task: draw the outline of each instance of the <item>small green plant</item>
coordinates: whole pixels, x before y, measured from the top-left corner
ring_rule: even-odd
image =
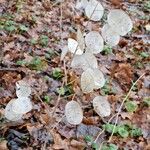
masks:
[[[73,92],[72,86],[70,85],[65,85],[65,86],[58,88],[57,88],[56,92],[60,95],[62,96],[67,95],[71,95]]]
[[[65,88],[63,87],[59,87],[61,88],[57,88],[57,93],[62,96],[66,95],[65,94]]]
[[[90,145],[93,150],[98,150],[99,148],[97,143],[95,143],[93,137],[89,135],[88,135],[84,137],[85,142],[89,144],[87,145]]]
[[[142,135],[142,130],[139,128],[133,128],[130,132],[131,137],[138,137]]]
[[[55,54],[54,50],[49,49],[46,53],[45,56],[46,59],[51,59]]]
[[[49,103],[52,99],[53,98],[47,95],[46,96],[45,94],[44,99],[43,101],[47,103]]]
[[[26,66],[29,66],[31,69],[39,71],[43,70],[47,64],[46,63],[46,62],[39,57],[33,57],[33,58],[29,64]]]
[[[18,60],[16,63],[16,65],[24,66],[28,63],[24,60]]]
[[[115,125],[111,124],[108,123],[108,124],[103,125],[103,127],[105,130],[106,131],[109,133],[112,133],[113,131],[114,126],[115,127],[114,134],[115,133],[119,132],[118,131],[118,127],[116,125],[116,128]]]
[[[16,22],[15,22],[11,20],[7,20],[4,24],[4,29],[9,32],[13,32],[17,30],[17,27],[16,24],[17,26]]]
[[[59,68],[54,68],[52,72],[52,77],[55,79],[61,79],[63,77],[63,73],[61,69]]]
[[[144,10],[145,10],[149,12],[150,12],[150,1],[148,1],[144,3]]]
[[[114,144],[106,144],[102,146],[101,150],[118,150],[118,146]]]
[[[27,27],[24,25],[19,25],[19,31],[22,32],[27,32],[28,31],[28,27]]]
[[[105,84],[101,89],[101,94],[104,95],[108,95],[116,92],[114,91],[116,90],[113,90],[109,83],[109,79],[108,81],[107,79]]]
[[[44,35],[41,35],[39,39],[39,44],[44,47],[46,47],[48,44],[49,39],[48,36]]]
[[[138,106],[134,101],[128,101],[125,103],[125,107],[128,112],[135,112],[137,110]]]
[[[30,41],[31,45],[36,45],[37,43],[37,39],[36,41],[33,37]]]
[[[145,105],[148,106],[150,106],[150,97],[146,97],[148,98],[144,98],[144,100],[143,100]]]
[[[110,46],[106,45],[105,44],[103,51],[105,55],[113,53],[112,52],[112,48]]]
[[[33,59],[29,62],[24,61],[26,60],[20,60],[16,62],[17,65],[26,66],[34,70],[40,71],[44,69],[47,65],[47,64],[45,60],[40,58],[41,57],[33,57]]]
[[[128,128],[124,125],[120,126],[118,128],[118,133],[121,137],[126,138],[129,136]]]
[[[123,138],[126,138],[130,136],[133,137],[141,136],[142,134],[141,129],[139,128],[133,127],[132,125],[124,124],[122,125],[116,125],[115,129],[114,134],[119,135]],[[112,124],[108,124],[110,123],[103,125],[103,127],[105,130],[106,131],[109,133],[112,133],[113,131],[114,125]]]
[[[84,138],[85,142],[90,143],[93,141],[93,137],[89,135],[86,135]]]
[[[145,52],[141,52],[140,55],[141,57],[146,58],[150,57],[150,55],[149,54]]]

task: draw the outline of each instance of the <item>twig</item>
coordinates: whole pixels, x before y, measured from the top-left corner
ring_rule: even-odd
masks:
[[[114,125],[112,133],[108,141],[109,142],[111,142],[113,134],[114,134],[115,129],[118,122],[118,119],[121,112],[123,106],[125,102],[128,98],[130,94],[134,87],[137,83],[145,74],[144,72],[132,85],[129,91],[126,96],[123,100],[118,111],[116,116],[115,125]]]
[[[61,99],[60,97],[60,95],[61,97],[60,92],[56,101],[56,105],[54,107],[54,111],[53,109],[52,115],[54,115],[54,113],[55,113]],[[62,88],[64,85],[64,80],[61,86]]]
[[[104,128],[103,130],[99,132],[99,133],[94,141],[96,144],[96,142],[100,136],[105,130]],[[109,122],[118,114],[116,114],[112,116],[107,123],[111,123]]]

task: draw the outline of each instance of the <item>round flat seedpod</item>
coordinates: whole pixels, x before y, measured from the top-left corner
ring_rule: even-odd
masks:
[[[24,114],[32,110],[32,104],[29,98],[23,97],[17,99],[13,102],[12,107],[13,112],[15,112],[17,114]]]
[[[71,38],[68,38],[68,49],[71,53],[75,54],[74,53],[77,55],[81,55],[83,53],[83,49],[82,51],[79,46],[77,41]]]
[[[96,57],[91,53],[87,52],[81,55],[78,55],[74,56],[74,57],[71,63],[71,67],[74,68],[83,68],[81,69],[85,70],[89,68],[97,68],[98,66],[97,60]]]
[[[12,105],[16,99],[12,99],[7,105],[5,109],[5,110],[4,114],[7,119],[11,121],[17,121],[21,119],[22,118],[22,114],[16,114],[12,109]]]
[[[17,97],[26,97],[30,96],[31,92],[31,88],[29,84],[23,80],[19,80],[21,81],[16,82],[16,93]]]
[[[81,88],[83,93],[89,93],[93,91],[95,84],[94,86],[94,81],[92,73],[93,73],[90,68],[88,69],[82,73],[81,78]]]
[[[106,117],[110,115],[111,113],[111,109],[110,104],[107,99],[107,96],[96,96],[93,100],[93,106],[96,113],[101,117]]]
[[[105,83],[106,82],[103,74],[99,69],[95,68],[93,68],[92,71],[92,73],[94,81],[94,89],[98,89],[103,87]]]
[[[108,24],[105,24],[102,29],[101,34],[102,32],[102,37],[103,37],[105,42],[110,46],[115,46],[119,43],[120,37],[120,35],[113,30]]]
[[[86,5],[87,7],[88,0],[77,0],[75,8],[78,9],[85,9]]]
[[[100,21],[101,17],[102,18],[104,11],[104,9],[100,2],[99,2],[96,0],[89,0],[89,2],[88,2],[86,7],[85,8],[85,13],[88,18],[93,21]]]
[[[65,107],[65,115],[67,120],[70,124],[77,125],[81,123],[83,118],[83,112],[79,104],[75,101],[71,101],[67,103]]]
[[[113,9],[115,10],[111,10],[108,15],[108,23],[114,31],[118,33],[119,35],[123,36],[127,34],[128,32],[132,30],[133,26],[132,20],[130,19],[129,15],[122,10],[118,9]]]
[[[100,32],[92,31],[88,33],[85,37],[85,42],[87,47],[87,51],[92,53],[96,54],[102,51],[103,50],[104,42],[102,36],[98,33]]]

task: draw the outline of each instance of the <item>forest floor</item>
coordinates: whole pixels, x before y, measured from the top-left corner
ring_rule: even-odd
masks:
[[[72,59],[71,54],[67,54],[63,61],[60,60],[61,52],[67,45],[67,38],[76,36],[78,26],[84,34],[92,30],[100,31],[106,20],[106,15],[102,18],[101,22],[94,22],[87,19],[82,10],[75,9],[75,1],[73,0],[17,0],[0,0],[0,87],[0,150],[16,150],[20,149],[27,150],[37,149],[46,150],[80,150],[85,149],[90,150],[115,150],[119,149],[126,150],[150,150],[150,121],[150,24],[150,4],[149,0],[102,0],[101,2],[108,14],[108,10],[116,8],[125,10],[130,16],[134,24],[132,31],[121,39],[118,45],[112,48],[108,47],[104,49],[101,53],[95,55],[98,61],[99,67],[106,77],[107,81],[104,87],[89,94],[83,94],[80,87],[80,75],[81,71],[70,68],[70,63]],[[33,110],[23,116],[22,120],[15,122],[8,121],[4,116],[4,110],[8,102],[12,99],[16,97],[15,90],[17,81],[24,79],[31,85],[33,91],[31,95],[33,104]],[[82,123],[76,126],[68,124],[64,115],[65,104],[71,100],[78,101],[82,107],[84,116]],[[94,112],[92,105],[92,101],[95,95],[100,95],[107,96],[111,106],[111,114],[109,117],[101,118]],[[119,113],[116,127],[117,131],[111,136],[117,113],[121,106],[121,112]],[[127,94],[129,94],[122,107],[121,104]],[[114,117],[108,124],[108,122],[113,115]],[[136,85],[132,86],[137,81]]]

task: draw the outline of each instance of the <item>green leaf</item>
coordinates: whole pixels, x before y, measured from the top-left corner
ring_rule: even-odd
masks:
[[[150,98],[144,98],[144,104],[148,106],[150,106]]]
[[[92,149],[95,150],[99,150],[98,144],[94,142],[92,144]]]
[[[22,66],[27,64],[27,62],[23,60],[19,60],[15,63],[18,65],[21,65]]]
[[[101,150],[118,150],[118,146],[114,144],[110,144],[106,145],[103,145]]]
[[[73,93],[72,85],[66,85],[63,87],[57,88],[56,92],[62,96],[67,95],[69,95]]]
[[[106,45],[105,44],[103,51],[105,55],[113,53],[112,52],[112,48],[110,46]]]
[[[31,61],[31,62],[27,64],[27,66],[34,70],[40,71],[47,67],[47,62],[43,59],[42,59],[39,57],[34,57]]]
[[[139,128],[133,128],[130,132],[131,137],[137,137],[142,135],[142,130]]]
[[[149,54],[145,52],[142,52],[140,53],[141,57],[146,58],[148,58],[150,55]]]
[[[118,127],[118,132],[121,137],[126,138],[129,136],[129,132],[128,131],[125,127],[126,126],[122,126]]]
[[[61,79],[63,77],[63,73],[61,69],[59,68],[55,68],[52,72],[52,77],[55,79]]]
[[[44,102],[49,103],[52,99],[53,98],[47,95],[45,95],[44,98]]]
[[[84,137],[85,142],[92,142],[93,141],[93,137],[89,135],[88,135]]]
[[[114,133],[117,133],[118,129],[117,125],[116,128],[115,125],[111,124],[107,123],[109,124],[107,124],[103,126],[106,131],[110,133],[112,133],[114,127],[115,127]]]
[[[12,32],[17,30],[17,28],[13,25],[9,26],[6,26],[4,27],[6,31]]]
[[[134,101],[128,101],[125,103],[125,107],[128,112],[133,112],[137,110],[138,106]]]
[[[46,47],[48,44],[49,39],[48,36],[44,35],[42,35],[39,40],[39,44],[42,46]]]
[[[64,87],[61,87],[57,89],[57,93],[62,96],[65,95],[65,91]]]
[[[27,32],[28,31],[28,27],[27,27],[24,25],[20,25],[19,28],[19,30],[23,32]]]
[[[36,41],[33,37],[30,42],[32,45],[38,44],[37,43],[37,39]]]

